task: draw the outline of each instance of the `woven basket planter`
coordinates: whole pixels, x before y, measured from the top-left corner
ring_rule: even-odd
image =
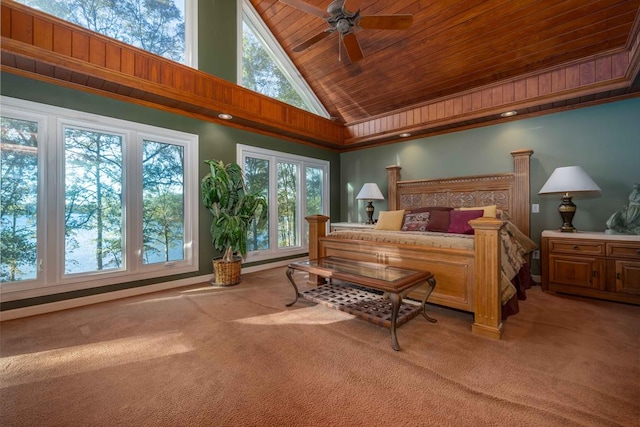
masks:
[[[230,286],[237,285],[241,279],[241,270],[242,258],[237,256],[236,256],[232,262],[223,261],[220,259],[216,259],[212,261],[213,264],[214,278],[211,284],[219,286]]]

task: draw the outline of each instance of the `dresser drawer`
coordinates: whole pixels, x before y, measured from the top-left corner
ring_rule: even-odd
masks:
[[[549,251],[553,253],[583,254],[586,255],[600,255],[604,256],[605,252],[605,242],[585,241],[577,239],[573,240],[565,239],[549,239]]]
[[[640,243],[609,242],[606,246],[607,252],[607,256],[618,258],[622,258],[640,260]]]

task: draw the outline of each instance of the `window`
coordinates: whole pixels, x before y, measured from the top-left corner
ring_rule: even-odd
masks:
[[[304,253],[308,251],[308,229],[305,216],[316,214],[328,215],[329,211],[328,200],[329,162],[253,147],[238,145],[238,163],[243,166],[248,191],[259,192],[267,198],[269,206],[269,218],[266,225],[260,229],[255,225],[250,229],[248,239],[248,260],[260,260]]]
[[[329,117],[328,113],[264,23],[249,0],[239,0],[242,4],[242,21],[239,26],[242,31],[239,38],[242,42],[241,49],[238,81],[240,85],[265,95],[324,117]]]
[[[197,136],[169,130],[3,97],[1,156],[1,221],[0,288],[4,301],[194,271],[198,270],[197,235],[198,182],[197,171]]]
[[[197,0],[150,0],[146,1],[134,0],[103,1],[85,0],[17,0],[19,2],[107,36],[156,54],[165,58],[197,68]]]

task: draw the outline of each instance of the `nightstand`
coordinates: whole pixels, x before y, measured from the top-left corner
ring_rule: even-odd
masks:
[[[554,231],[543,231],[541,245],[542,255],[542,288],[546,291],[551,291],[629,303],[640,304],[640,235],[611,235],[600,232],[584,232],[570,233]]]
[[[335,223],[330,223],[330,231],[349,230],[359,230],[374,229],[375,224],[356,223],[342,222]]]

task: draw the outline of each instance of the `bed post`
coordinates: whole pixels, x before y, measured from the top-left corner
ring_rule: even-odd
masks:
[[[388,210],[396,210],[400,207],[400,202],[398,199],[397,188],[397,184],[400,179],[400,171],[401,167],[396,165],[392,165],[387,167],[386,166],[387,172],[388,183],[387,190],[388,206]]]
[[[309,259],[312,260],[317,259],[321,257],[320,250],[320,238],[326,236],[326,231],[327,223],[330,218],[323,215],[312,215],[305,217],[309,225]],[[309,274],[308,280],[308,284],[314,286],[323,283],[323,279],[316,275]]]
[[[475,239],[474,272],[474,322],[472,326],[472,332],[481,335],[496,339],[500,339],[502,331],[501,304],[501,252],[499,231],[503,225],[503,221],[492,218],[480,218],[468,222],[474,229]]]

